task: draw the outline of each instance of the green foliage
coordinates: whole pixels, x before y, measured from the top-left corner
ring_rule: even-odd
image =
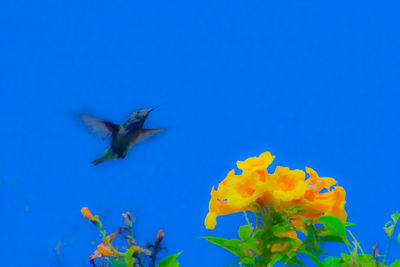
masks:
[[[299,246],[302,243],[296,237],[294,229],[288,217],[288,213],[280,213],[273,211],[267,212],[263,209],[259,208],[259,212],[264,216],[258,217],[256,214],[256,225],[245,225],[240,227],[238,231],[238,235],[240,239],[226,239],[218,237],[202,237],[206,240],[227,250],[240,258],[236,263],[246,266],[272,266],[279,261],[289,265],[304,265],[297,257]]]
[[[322,223],[326,229],[328,233],[326,234],[328,235],[342,238],[344,242],[345,241],[347,240],[346,235],[346,228],[345,230],[346,225],[339,219],[337,217],[331,216],[322,216],[318,218],[318,221]]]
[[[397,260],[393,262],[390,266],[391,267],[400,267],[400,260]]]
[[[157,264],[157,267],[178,267],[179,265],[179,263],[177,259],[176,258],[182,253],[180,252],[175,254],[174,254],[164,259]]]
[[[400,234],[399,232],[397,239],[397,240],[400,245]]]
[[[201,237],[201,238],[206,240],[225,249],[239,257],[240,257],[240,247],[239,249],[240,240],[236,239],[232,239],[230,240],[218,237],[213,237],[209,236],[211,237]]]
[[[111,264],[112,266],[117,267],[127,267],[132,265],[126,265],[125,260],[123,260],[115,258],[107,257],[107,259]]]
[[[125,266],[128,267],[133,267],[135,262],[134,258],[133,256],[135,247],[131,246],[126,252],[124,256]]]
[[[276,211],[272,209],[268,211],[260,207],[256,207],[254,214],[255,220],[253,225],[248,224],[240,227],[238,231],[238,235],[240,239],[227,239],[219,237],[202,237],[206,240],[227,250],[240,258],[234,263],[243,266],[254,266],[258,267],[265,266],[271,267],[278,262],[288,265],[305,266],[297,257],[301,254],[305,254],[319,267],[386,267],[385,261],[387,255],[388,247],[384,256],[379,254],[377,247],[373,247],[372,254],[365,254],[362,249],[361,246],[352,233],[348,228],[355,225],[348,222],[344,223],[339,219],[333,216],[322,216],[315,219],[307,219],[303,218],[303,226],[295,229],[290,220],[297,214],[297,210]],[[321,260],[321,255],[326,253],[323,248],[324,242],[330,242],[341,243],[348,248],[349,253],[342,253],[340,257],[335,257],[329,256]],[[392,220],[387,223],[384,228],[387,234],[389,243],[395,229],[395,227],[400,217],[399,213],[397,212],[391,216]],[[390,264],[390,267],[400,267],[400,259]],[[296,235],[300,230],[305,236],[301,241]],[[400,244],[400,234],[398,240]]]
[[[239,228],[238,233],[239,237],[243,240],[247,240],[251,235],[253,231],[253,227],[250,225],[244,225]]]

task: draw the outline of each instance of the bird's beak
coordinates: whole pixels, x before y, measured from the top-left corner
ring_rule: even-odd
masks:
[[[161,106],[165,104],[166,103],[163,103],[153,108],[149,111],[149,113],[153,111]]]

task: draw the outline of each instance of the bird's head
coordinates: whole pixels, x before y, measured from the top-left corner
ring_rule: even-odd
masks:
[[[151,109],[140,109],[136,110],[131,113],[130,117],[133,117],[140,120],[145,120],[152,111],[153,111],[162,105],[164,104],[161,104]]]

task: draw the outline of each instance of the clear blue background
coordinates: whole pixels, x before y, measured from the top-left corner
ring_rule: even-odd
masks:
[[[196,237],[207,235],[234,237],[237,226],[245,222],[241,214],[220,217],[215,231],[206,230],[203,223],[208,207],[210,188],[220,182],[236,162],[268,150],[277,156],[275,164],[296,168],[313,167],[320,175],[334,177],[346,188],[348,220],[357,224],[354,230],[366,252],[376,243],[384,250],[387,241],[382,226],[394,211],[399,210],[400,136],[399,116],[400,54],[400,3],[396,1],[128,1],[36,1],[6,0],[0,2],[0,163],[1,173],[0,201],[1,209],[0,232],[1,266],[89,266],[88,259],[100,239],[95,227],[81,217],[80,208],[85,205],[101,216],[108,231],[114,231],[122,222],[121,213],[129,209],[137,216],[136,235],[141,244],[154,239],[158,228],[166,231],[165,244],[172,253],[184,251],[180,258],[182,266],[221,266],[230,264],[234,259],[230,254]],[[119,123],[135,108],[149,108],[164,102],[164,106],[150,115],[146,127],[164,127],[168,130],[133,149],[124,160],[107,163],[94,167],[89,164],[109,145],[89,133],[77,119],[76,113],[84,112]],[[389,260],[400,254],[400,245],[393,240]],[[336,254],[342,247],[331,244],[328,250]],[[55,252],[55,244],[61,244],[61,255]],[[25,211],[24,200],[29,204],[29,211]]]

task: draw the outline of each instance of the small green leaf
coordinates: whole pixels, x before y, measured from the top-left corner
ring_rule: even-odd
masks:
[[[122,260],[115,258],[111,258],[107,257],[107,259],[111,264],[112,266],[117,267],[126,267],[125,261],[123,260]]]
[[[341,220],[336,217],[332,216],[322,216],[318,218],[318,221],[322,223],[326,228],[329,231],[333,234],[336,235],[343,237],[346,237],[346,234],[345,225]]]
[[[400,232],[397,238],[398,243],[400,244]]]
[[[386,223],[384,227],[384,229],[387,234],[388,238],[390,238],[392,236],[394,229],[393,225],[387,226],[393,222],[390,221]]]
[[[247,258],[243,258],[241,261],[242,264],[247,265],[255,265],[255,263],[254,259],[246,257]]]
[[[303,262],[295,256],[292,257],[287,260],[288,261],[283,260],[283,262],[287,265],[305,266]]]
[[[395,225],[400,217],[400,215],[398,211],[395,212],[395,213],[391,215],[391,218],[393,221]]]
[[[250,225],[243,225],[245,226],[241,226],[238,231],[238,234],[241,239],[244,240],[248,239],[251,235],[253,231],[253,227]]]
[[[309,252],[307,251],[305,251],[305,254],[319,267],[324,267],[324,265],[321,261],[320,262],[318,258]]]
[[[281,254],[277,254],[273,255],[273,257],[271,261],[272,265],[273,264],[279,261],[283,258],[283,255]]]
[[[134,248],[136,247],[132,246],[126,251],[124,258],[124,262],[125,260],[126,267],[133,267],[134,261],[133,256]]]
[[[256,231],[253,235],[254,239],[257,240],[261,240],[265,237],[264,236],[265,233],[263,229],[260,229]]]
[[[239,257],[240,257],[241,253],[239,252],[241,251],[239,246],[240,242],[239,240],[235,239],[228,240],[223,238],[218,237],[214,237],[210,236],[211,237],[199,237],[206,240],[225,249]]]
[[[356,224],[350,222],[346,222],[344,223],[345,227],[351,226],[355,226]]]
[[[330,266],[336,266],[340,263],[342,259],[341,258],[337,258],[332,256],[328,256],[330,257],[325,258],[323,262],[325,265]]]
[[[397,260],[393,262],[390,266],[391,267],[400,267],[400,260]]]
[[[164,259],[157,264],[157,267],[177,267],[179,266],[179,262],[175,259],[183,252],[179,252],[179,253],[174,254]]]
[[[321,236],[320,238],[320,242],[334,242],[345,243],[345,242],[342,237],[333,235],[328,235],[326,236]]]

